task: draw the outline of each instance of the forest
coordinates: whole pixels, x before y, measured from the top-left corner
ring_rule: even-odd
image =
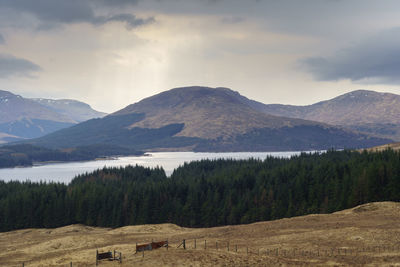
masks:
[[[68,185],[57,183],[9,182],[0,181],[0,231],[27,228],[57,227],[77,223],[94,226],[113,227],[142,224],[173,223],[187,227],[206,227],[248,223],[316,213],[328,213],[375,201],[400,201],[400,152],[388,150],[380,152],[330,151],[323,153],[303,153],[290,159],[269,157],[264,160],[204,160],[185,164],[175,170],[169,178],[162,168],[147,168],[139,166],[132,166],[116,168],[105,168],[78,176]]]
[[[62,162],[75,161],[93,160],[97,158],[118,155],[143,155],[144,153],[135,149],[111,145],[106,145],[100,144],[81,146],[64,149],[53,149],[31,145],[32,144],[16,144],[12,145],[5,145],[0,147],[0,168],[4,168],[20,166],[31,166],[35,163],[50,161],[58,161]]]

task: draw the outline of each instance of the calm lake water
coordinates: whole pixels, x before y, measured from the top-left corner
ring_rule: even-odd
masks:
[[[248,158],[264,159],[268,156],[281,157],[289,157],[300,154],[302,152],[246,152],[224,153],[205,153],[183,152],[159,152],[155,153],[149,153],[151,156],[140,156],[122,157],[112,160],[99,160],[82,162],[60,163],[49,164],[38,166],[18,168],[12,168],[0,169],[0,180],[8,181],[13,180],[26,181],[24,180],[39,181],[53,181],[57,182],[68,183],[77,175],[96,170],[105,166],[112,167],[116,166],[139,165],[147,167],[154,167],[158,166],[163,167],[167,175],[171,175],[174,169],[178,167],[184,163],[204,159],[216,159],[220,158],[231,159],[250,159]]]

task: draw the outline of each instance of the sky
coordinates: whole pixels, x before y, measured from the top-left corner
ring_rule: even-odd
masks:
[[[147,97],[172,88],[196,85],[215,87],[227,87],[239,92],[243,95],[267,104],[274,103],[305,105],[328,99],[354,90],[363,89],[400,94],[400,1],[392,0],[156,0],[0,0],[0,90],[6,90],[27,97],[63,99],[67,98],[81,100],[98,110],[111,113]]]

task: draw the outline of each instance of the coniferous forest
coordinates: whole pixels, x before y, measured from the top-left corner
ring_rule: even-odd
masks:
[[[264,160],[205,160],[186,164],[175,170],[171,177],[167,177],[162,167],[153,169],[137,166],[130,166],[122,168],[107,168],[76,177],[69,185],[56,183],[0,182],[0,230],[5,231],[24,228],[55,227],[78,223],[95,226],[116,227],[127,225],[164,223],[168,222],[190,227],[207,227],[231,224],[240,224],[315,213],[328,213],[375,201],[400,201],[400,152],[389,150],[377,153],[344,151],[331,151],[321,154],[303,154],[287,159],[270,157]]]

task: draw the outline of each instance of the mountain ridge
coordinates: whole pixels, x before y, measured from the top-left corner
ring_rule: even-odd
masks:
[[[311,105],[302,106],[275,104],[268,104],[253,106],[258,110],[264,113],[295,118],[301,118],[346,127],[353,130],[363,132],[377,136],[396,140],[400,140],[400,96],[392,93],[383,93],[366,90],[356,90],[336,97],[328,100],[321,101]]]
[[[140,150],[165,151],[215,151],[219,152],[228,151],[264,151],[315,150],[351,148],[362,148],[384,144],[393,140],[373,137],[323,123],[294,118],[281,117],[264,113],[257,110],[245,103],[248,99],[238,93],[226,88],[215,88],[195,86],[172,89],[144,99],[128,106],[103,118],[91,120],[31,141],[35,145],[62,148],[86,144],[107,144],[131,147]]]
[[[40,101],[36,99],[25,98],[8,91],[0,90],[0,133],[3,133],[0,137],[0,143],[5,143],[30,138],[36,138],[63,128],[71,126],[79,122],[99,116],[104,116],[104,114],[96,111],[86,104],[75,100],[61,101],[57,100],[43,99]],[[72,103],[72,105],[67,105],[64,103]]]
[[[108,113],[100,112],[95,110],[88,104],[77,100],[71,99],[56,99],[34,98],[30,99],[48,108],[57,112],[58,113],[69,117],[78,123],[94,118],[104,117]]]
[[[318,123],[298,119],[288,118],[283,118],[268,114],[262,114],[243,103],[229,93],[226,88],[213,88],[197,86],[187,87],[175,88],[144,99],[110,115],[112,116],[133,113],[146,113],[145,119],[130,125],[130,127],[157,128],[169,124],[181,123],[185,120],[185,128],[176,136],[196,137],[208,139],[214,139],[221,136],[226,137],[231,137],[233,132],[243,134],[254,128],[279,128],[285,126],[294,126],[302,124],[306,124],[313,125]]]

